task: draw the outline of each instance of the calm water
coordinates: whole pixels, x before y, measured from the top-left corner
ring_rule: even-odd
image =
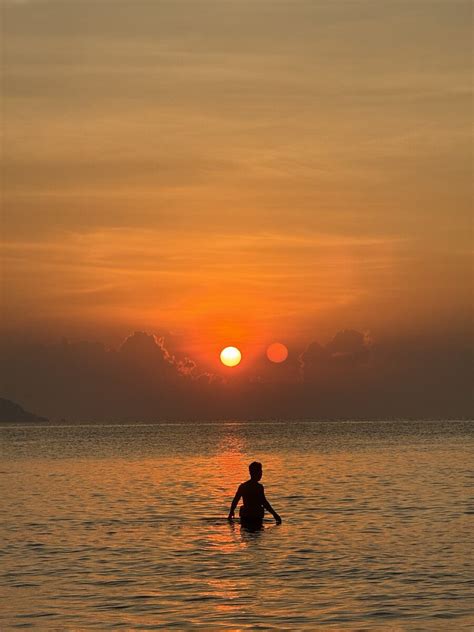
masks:
[[[474,629],[472,534],[472,464],[474,460],[474,424],[469,422],[328,422],[284,423],[49,427],[0,427],[2,520],[0,531],[1,630],[27,626],[45,629],[129,628],[136,629],[310,629],[451,630]],[[283,519],[281,527],[268,520],[262,531],[250,533],[224,520],[235,488],[246,476],[247,463],[255,459],[263,461],[266,494]]]

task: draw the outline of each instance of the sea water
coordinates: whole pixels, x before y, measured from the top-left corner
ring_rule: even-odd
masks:
[[[2,520],[0,530],[0,628],[30,627],[49,630],[124,629],[283,630],[343,629],[362,630],[466,630],[474,627],[472,535],[473,503],[474,423],[465,421],[356,422],[285,422],[46,426],[10,425],[0,427]],[[277,526],[268,514],[262,530],[249,531],[225,520],[236,486],[247,478],[247,465],[255,459],[263,462],[265,493],[284,521]]]

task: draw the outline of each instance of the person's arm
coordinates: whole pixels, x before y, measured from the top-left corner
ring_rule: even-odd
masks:
[[[270,512],[274,518],[277,524],[281,524],[282,521],[280,516],[278,514],[272,507],[264,495],[263,502],[263,504],[264,508]]]
[[[229,520],[233,519],[234,517],[235,510],[240,499],[242,495],[241,491],[241,487],[239,486],[232,502],[228,517]]]

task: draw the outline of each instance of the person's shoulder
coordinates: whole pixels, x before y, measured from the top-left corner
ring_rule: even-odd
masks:
[[[241,482],[240,489],[244,490],[251,489],[254,487],[255,483],[250,479],[246,481],[242,483]]]

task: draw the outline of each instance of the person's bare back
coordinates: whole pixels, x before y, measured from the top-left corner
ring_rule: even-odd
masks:
[[[262,477],[263,471],[261,463],[257,462],[252,462],[249,467],[251,479],[243,483],[239,486],[232,502],[228,517],[229,521],[233,519],[238,502],[242,497],[243,503],[238,514],[242,521],[262,521],[265,509],[269,511],[273,516],[279,525],[281,522],[281,518],[274,510],[265,497],[264,486],[258,482]]]

